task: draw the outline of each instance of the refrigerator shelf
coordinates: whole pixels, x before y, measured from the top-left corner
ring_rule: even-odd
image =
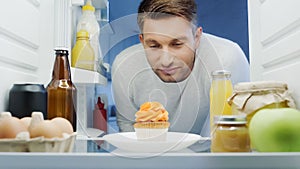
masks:
[[[71,67],[71,75],[73,83],[78,84],[94,84],[103,85],[107,85],[107,78],[100,74],[100,73],[92,71],[81,69]]]

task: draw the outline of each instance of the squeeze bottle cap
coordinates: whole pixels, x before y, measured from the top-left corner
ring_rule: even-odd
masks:
[[[98,97],[97,104],[95,105],[98,105],[99,109],[104,109],[104,103],[102,103],[101,98],[102,97]]]
[[[83,12],[84,11],[88,10],[94,12],[95,10],[94,6],[92,5],[92,1],[91,0],[87,0],[86,4],[82,7]]]
[[[84,37],[89,38],[89,33],[85,30],[81,30],[77,32],[76,36],[77,38],[80,37]]]

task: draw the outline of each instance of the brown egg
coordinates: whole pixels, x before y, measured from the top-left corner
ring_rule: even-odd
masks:
[[[42,121],[29,128],[30,136],[31,138],[43,136],[46,138],[62,137],[62,132],[58,126],[56,124],[49,120],[46,120]]]
[[[72,125],[67,119],[60,117],[55,117],[57,118],[53,118],[51,121],[57,125],[61,130],[64,133],[71,134],[73,133],[73,129]]]
[[[24,123],[27,128],[29,127],[31,121],[31,117],[24,117],[19,120]]]
[[[1,114],[0,119],[0,138],[15,138],[18,133],[22,132],[27,131],[27,129],[26,125],[21,122],[19,118],[13,117],[8,112],[4,112],[6,113]]]

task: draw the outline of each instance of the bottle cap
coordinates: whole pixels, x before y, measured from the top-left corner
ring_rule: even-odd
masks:
[[[62,47],[56,47],[55,49],[54,47],[55,53],[55,54],[68,55],[68,48]]]
[[[92,5],[92,1],[91,0],[87,0],[86,4],[82,7],[82,11],[84,11],[88,10],[94,12],[95,10],[94,6]]]
[[[85,30],[81,30],[77,32],[76,36],[77,38],[80,37],[84,37],[89,38],[89,33]]]
[[[104,103],[102,103],[101,98],[102,97],[98,97],[97,104],[99,108],[100,109],[104,109]]]
[[[225,77],[223,76],[227,77],[230,77],[231,76],[231,72],[226,70],[216,70],[214,71],[210,74],[214,77]]]

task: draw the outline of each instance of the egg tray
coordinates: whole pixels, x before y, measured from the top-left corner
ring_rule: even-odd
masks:
[[[72,152],[74,145],[76,137],[76,132],[75,132],[71,134],[63,133],[63,137],[61,138],[46,138],[42,137],[30,138],[28,132],[22,132],[17,135],[15,139],[0,139],[0,152]]]

